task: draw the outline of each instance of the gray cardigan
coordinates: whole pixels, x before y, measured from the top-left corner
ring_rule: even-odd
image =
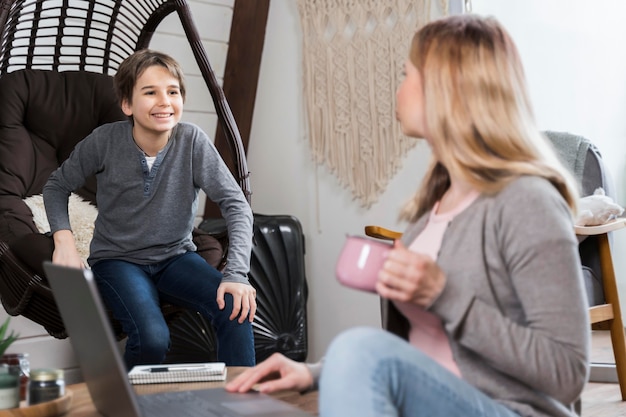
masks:
[[[548,181],[535,177],[520,177],[494,196],[482,195],[452,221],[444,235],[437,262],[447,276],[446,287],[429,309],[441,318],[450,341],[454,357],[464,379],[485,393],[523,416],[575,416],[574,403],[580,396],[589,373],[590,327],[577,245],[572,218],[563,199]],[[390,303],[383,300],[384,327],[406,338],[407,321]],[[402,240],[407,246],[423,229],[429,217],[427,213],[405,231]],[[320,364],[309,367],[316,378],[322,370]]]
[[[196,250],[191,235],[198,206],[198,193],[201,188],[210,199],[218,204],[227,223],[229,239],[229,250],[223,280],[248,283],[247,275],[249,268],[252,239],[252,211],[240,188],[207,135],[195,125],[181,122],[173,130],[167,145],[158,154],[151,170],[148,170],[145,156],[132,139],[132,125],[128,120],[100,126],[77,145],[68,159],[51,175],[43,191],[46,209],[52,232],[70,228],[67,205],[69,193],[82,185],[88,176],[95,174],[98,188],[96,196],[98,211],[88,262],[92,265],[100,259],[114,258],[142,264],[155,263],[184,252]]]
[[[447,283],[443,292],[429,309],[442,319],[458,366],[465,380],[523,416],[575,416],[574,403],[581,394],[589,372],[590,326],[577,245],[572,218],[564,201],[553,186],[546,180],[535,177],[521,177],[494,196],[481,195],[474,203],[451,222],[444,236],[437,262],[447,276]],[[405,244],[411,242],[425,226],[428,213],[405,231],[403,238]],[[390,306],[388,320],[394,320],[398,313]]]

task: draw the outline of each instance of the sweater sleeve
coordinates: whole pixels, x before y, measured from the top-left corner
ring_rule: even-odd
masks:
[[[485,241],[489,241],[483,252],[489,290],[475,291],[461,285],[449,285],[430,309],[442,318],[451,337],[491,367],[515,380],[568,404],[574,401],[580,393],[588,375],[589,323],[576,237],[573,231],[573,221],[567,206],[554,187],[545,180],[530,179],[513,183],[495,197],[484,227]],[[505,300],[497,298],[502,294],[508,294]]]
[[[85,183],[87,177],[95,173],[97,166],[97,154],[98,154],[92,134],[78,143],[68,158],[50,176],[43,188],[43,196],[47,217],[51,228],[51,232],[54,233],[59,230],[71,230],[68,208],[69,195],[75,190],[80,187]]]
[[[239,186],[213,144],[202,132],[198,132],[201,138],[196,142],[197,148],[194,152],[194,179],[199,186],[206,194],[208,198],[218,204],[222,215],[226,221],[229,241],[229,246],[226,265],[223,273],[225,282],[233,282],[248,283],[247,275],[249,271],[252,244],[253,224],[252,210]]]
[[[304,391],[305,392],[316,390],[319,388],[319,382],[321,374],[323,367],[323,357],[319,362],[313,363],[304,363],[311,374],[313,379],[313,383],[311,387]]]

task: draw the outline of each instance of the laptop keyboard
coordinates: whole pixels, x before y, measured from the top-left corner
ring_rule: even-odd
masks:
[[[161,416],[166,417],[196,417],[200,416],[205,417],[221,417],[228,416],[223,409],[216,409],[215,405],[209,401],[192,393],[191,391],[175,391],[155,394],[138,396],[137,399],[143,415],[147,417],[157,417]]]

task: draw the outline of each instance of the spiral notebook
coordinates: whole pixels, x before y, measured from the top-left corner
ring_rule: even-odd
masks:
[[[187,364],[183,363],[177,364],[143,365],[133,367],[128,374],[129,380],[132,384],[156,384],[165,383],[198,382],[223,381],[226,379],[227,369],[224,362],[209,362],[207,363],[191,363]]]

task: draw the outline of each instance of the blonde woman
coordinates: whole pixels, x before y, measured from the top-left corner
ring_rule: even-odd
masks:
[[[397,92],[397,117],[406,136],[425,138],[432,150],[432,163],[420,188],[401,215],[410,222],[401,240],[396,242],[379,275],[376,291],[388,304],[389,328],[398,335],[378,329],[356,328],[343,333],[333,341],[322,364],[306,366],[275,355],[228,385],[230,391],[245,391],[268,374],[277,371],[282,377],[258,385],[265,393],[284,388],[308,389],[319,381],[321,416],[571,416],[588,375],[589,326],[573,221],[577,192],[536,126],[527,94],[523,70],[516,47],[504,28],[495,19],[464,15],[437,20],[421,28],[413,38],[403,81]]]

